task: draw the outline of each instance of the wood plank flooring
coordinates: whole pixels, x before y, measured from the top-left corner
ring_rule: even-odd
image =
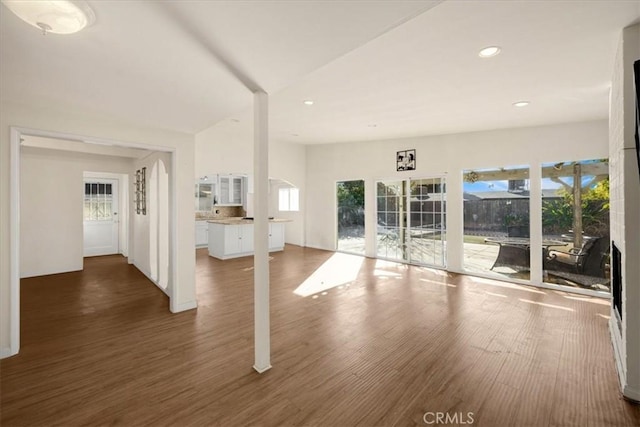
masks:
[[[640,408],[621,399],[607,325],[609,304],[601,299],[515,285],[369,259],[353,258],[361,265],[356,277],[342,277],[342,269],[326,272],[321,267],[338,254],[290,245],[271,259],[272,369],[261,376],[253,371],[253,327],[252,258],[219,261],[207,256],[206,249],[197,250],[197,280],[199,309],[174,315],[168,311],[168,298],[119,255],[85,259],[85,271],[22,280],[22,345],[20,355],[0,361],[1,426],[151,425],[200,426],[424,426],[440,412],[449,413],[449,425],[469,425],[468,412],[477,426],[640,426]],[[317,283],[306,283],[305,290],[318,286],[319,292],[303,297],[293,292],[319,268]]]

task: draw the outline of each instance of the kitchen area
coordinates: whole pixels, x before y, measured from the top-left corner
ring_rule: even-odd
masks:
[[[223,260],[253,255],[254,249],[253,200],[253,180],[249,174],[229,174],[211,173],[198,178],[195,183],[195,219],[196,223],[195,232],[196,248],[208,248],[209,255],[215,258]],[[269,216],[269,252],[284,251],[285,243],[285,224],[293,220]],[[283,189],[289,190],[290,184],[280,180],[270,179],[270,192],[279,192],[281,197]],[[270,206],[269,212],[273,211]]]

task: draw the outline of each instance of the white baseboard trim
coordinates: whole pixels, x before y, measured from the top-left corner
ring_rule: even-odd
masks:
[[[616,315],[613,311],[613,306],[611,312],[611,317],[609,321],[609,331],[612,344],[615,363],[621,390],[624,391],[624,385],[626,382],[626,368],[622,354],[622,340],[617,323]]]
[[[162,288],[159,284],[154,281],[150,279],[157,287],[159,289],[167,296],[170,298],[171,298],[171,294],[170,296],[169,291],[168,287],[166,288]]]
[[[330,249],[323,247],[312,245],[307,244],[305,247],[315,249],[326,251],[335,252],[335,249]]]
[[[623,389],[623,396],[627,399],[635,402],[636,403],[640,403],[640,390],[632,388],[627,385]]]
[[[2,359],[13,356],[18,353],[14,353],[12,352],[10,347],[3,347],[1,348],[0,349],[0,359]]]
[[[271,365],[267,365],[269,366],[262,368],[258,368],[255,364],[253,367],[255,371],[261,374],[271,369],[272,367]]]
[[[193,300],[195,301],[190,301],[185,303],[179,304],[173,305],[175,304],[171,304],[170,311],[173,313],[177,313],[194,309],[198,308],[197,307],[197,301]]]
[[[77,268],[75,267],[71,269],[49,271],[37,272],[31,272],[21,273],[20,278],[21,279],[31,278],[34,277],[47,276],[61,274],[74,272],[83,271],[83,266]]]

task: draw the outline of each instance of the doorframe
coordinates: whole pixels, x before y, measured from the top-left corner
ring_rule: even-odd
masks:
[[[367,189],[368,187],[366,178],[354,178],[352,179],[343,179],[335,180],[333,184],[333,191],[334,195],[333,200],[333,218],[335,223],[334,230],[334,246],[336,252],[360,256],[367,256],[367,221]],[[339,226],[337,216],[338,209],[337,184],[341,182],[349,182],[352,181],[362,181],[364,189],[364,251],[361,253],[339,249],[338,246]]]
[[[407,217],[406,232],[411,228],[410,211],[410,196],[411,198],[410,185],[411,181],[427,179],[440,179],[442,184],[447,185],[447,174],[442,174],[420,175],[416,177],[402,177],[374,178],[374,182],[373,186],[375,205],[374,209],[375,215],[376,232],[374,242],[374,248],[375,258],[404,264],[449,271],[447,262],[448,258],[446,248],[443,253],[443,265],[436,265],[411,262],[410,255],[408,259],[398,259],[378,256],[377,221],[378,208],[377,199],[377,193],[378,183],[387,181],[406,182],[408,187],[407,192],[404,196],[407,207],[406,213]],[[448,219],[448,204],[441,204],[441,213]],[[449,232],[445,231],[446,240]],[[449,230],[446,226],[445,220],[445,230]],[[448,194],[445,190],[444,195]]]
[[[171,177],[169,185],[170,199],[170,234],[169,238],[170,252],[170,282],[168,287],[170,302],[170,308],[174,306],[177,296],[176,288],[177,276],[176,264],[177,260],[176,234],[177,226],[177,207],[175,193],[177,185],[177,178],[175,162],[176,148],[149,144],[128,142],[61,132],[51,131],[15,126],[10,126],[10,201],[9,214],[10,236],[10,288],[9,292],[10,310],[9,316],[10,320],[10,345],[8,349],[2,347],[0,357],[4,358],[18,354],[20,346],[20,204],[21,200],[20,185],[21,151],[22,135],[26,135],[74,141],[97,145],[130,148],[136,148],[171,153]]]
[[[99,180],[104,179],[117,181],[118,200],[118,247],[117,252],[123,256],[128,257],[128,244],[129,222],[129,200],[128,175],[116,173],[104,172],[83,171],[83,178],[85,181],[95,179]]]

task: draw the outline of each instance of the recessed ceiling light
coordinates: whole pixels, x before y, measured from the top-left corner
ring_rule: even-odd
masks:
[[[524,107],[529,105],[531,103],[528,101],[519,101],[512,104],[512,105],[516,107]]]
[[[304,105],[310,106],[314,104],[314,101],[309,99],[305,100],[303,102]]]
[[[75,33],[92,24],[95,20],[95,16],[92,10],[84,1],[78,0],[60,0],[38,1],[6,0],[2,0],[6,7],[21,19],[31,25],[42,30],[43,34],[53,33],[56,34],[70,34]]]
[[[480,50],[479,55],[482,58],[488,58],[493,57],[497,55],[501,52],[501,48],[497,46],[490,46],[484,48]]]

